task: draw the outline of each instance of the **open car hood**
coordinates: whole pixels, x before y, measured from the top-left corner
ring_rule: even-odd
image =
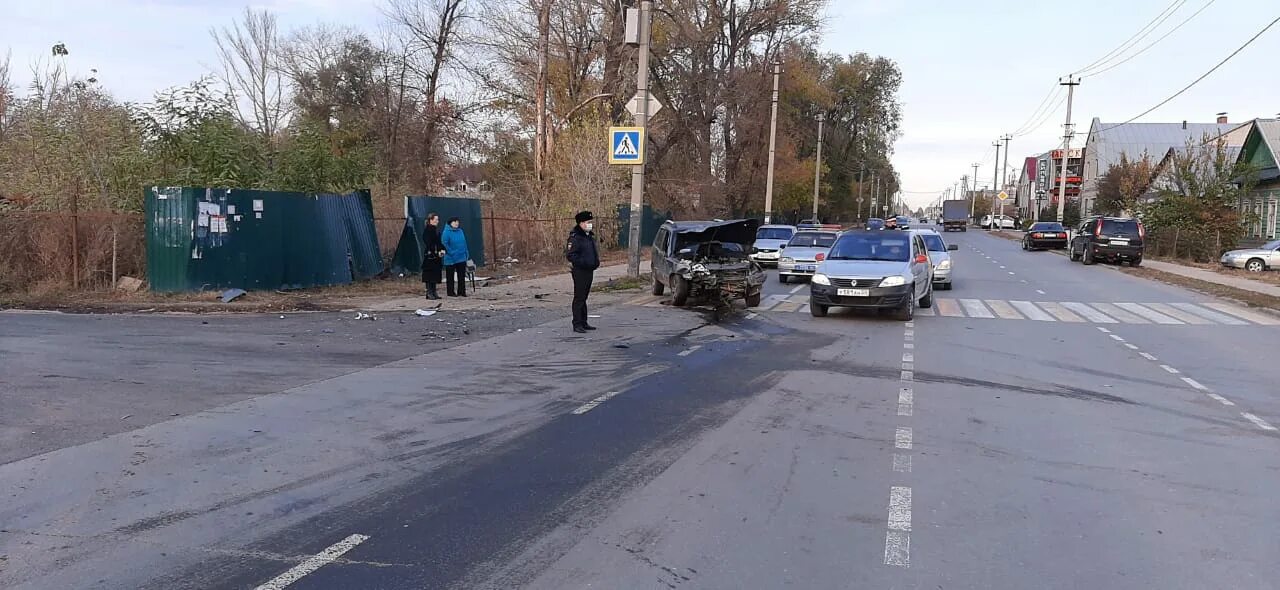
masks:
[[[702,243],[716,241],[726,243],[734,243],[749,247],[756,241],[755,235],[760,224],[758,220],[750,219],[723,221],[682,221],[673,223],[673,233],[679,234],[683,243]]]

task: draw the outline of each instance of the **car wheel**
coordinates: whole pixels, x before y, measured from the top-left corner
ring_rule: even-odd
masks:
[[[1067,246],[1069,260],[1074,262],[1080,260],[1080,256],[1076,253],[1076,249],[1071,246]]]
[[[745,299],[745,303],[748,308],[752,308],[757,307],[761,304],[762,294],[760,291],[758,291],[751,294],[747,295]]]
[[[931,284],[925,296],[921,299],[919,303],[921,308],[931,308],[933,304],[933,288]]]
[[[913,297],[908,299],[902,306],[895,310],[894,315],[896,319],[903,321],[912,321],[914,316],[915,301]]]
[[[690,286],[689,282],[678,276],[672,276],[671,282],[673,293],[672,300],[672,304],[678,307],[682,307],[687,303],[690,293]]]
[[[1258,273],[1265,270],[1265,263],[1260,259],[1254,258],[1246,261],[1245,269],[1250,272]]]
[[[1131,267],[1138,267],[1142,264],[1142,260],[1143,260],[1141,256],[1130,259],[1129,263]]]
[[[1027,240],[1023,240],[1021,244],[1022,251],[1026,251],[1030,250],[1026,241]]]
[[[782,284],[787,284],[789,281],[789,277],[786,275],[779,272],[778,277],[778,282]]]
[[[826,317],[829,309],[828,306],[815,303],[811,297],[810,305],[809,305],[812,317]]]
[[[656,296],[660,296],[664,294],[665,287],[655,275],[652,280],[652,294]]]
[[[1083,264],[1088,265],[1092,265],[1096,263],[1096,260],[1094,252],[1092,248],[1088,246],[1085,246],[1082,258]]]

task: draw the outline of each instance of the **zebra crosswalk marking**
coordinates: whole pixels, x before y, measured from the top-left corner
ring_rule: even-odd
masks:
[[[1080,323],[1085,320],[1055,302],[1038,302],[1039,306],[1059,320],[1064,322],[1073,323]]]
[[[1109,315],[1123,323],[1134,324],[1148,324],[1151,322],[1146,319],[1128,312],[1110,303],[1094,303],[1093,307],[1104,313]]]
[[[1212,302],[1202,304],[1206,307],[1228,314],[1262,325],[1275,325],[1280,324],[1280,320],[1267,316],[1249,311],[1245,309],[1221,303],[1213,303]]]
[[[939,314],[943,316],[954,317],[964,317],[964,315],[961,311],[957,302],[951,299],[938,299],[935,303]]]
[[[1025,318],[1019,313],[1007,302],[1000,300],[985,300],[986,305],[998,316],[1003,319],[1009,319],[1020,320]]]
[[[1063,302],[1062,306],[1082,316],[1091,322],[1098,323],[1113,324],[1118,321],[1110,317],[1083,303],[1075,302]]]
[[[1158,303],[1146,303],[1146,307],[1180,320],[1185,323],[1195,325],[1204,325],[1214,323],[1209,320],[1185,311],[1177,309],[1168,304]]]
[[[935,297],[932,308],[917,308],[916,314],[925,317],[951,317],[955,318],[1105,324],[1126,323],[1130,324],[1195,325],[1258,325],[1271,326],[1280,325],[1280,319],[1230,304],[1209,302],[1203,303],[1144,303],[1124,302],[1112,303],[1058,302],[1007,300],[952,299]],[[767,295],[755,312],[810,313],[808,294],[782,294]],[[649,307],[663,307],[667,302],[665,297],[648,295],[628,300],[623,304]]]
[[[990,319],[995,317],[985,307],[980,300],[974,299],[960,299],[960,303],[969,317],[982,318]]]
[[[1232,325],[1245,325],[1249,323],[1240,319],[1192,304],[1188,303],[1173,303],[1172,306],[1206,318],[1213,321],[1223,324]]]
[[[1170,325],[1178,325],[1183,323],[1183,322],[1155,311],[1133,303],[1116,303],[1117,306],[1151,320],[1159,324]]]
[[[1054,318],[1037,307],[1032,303],[1028,301],[1010,301],[1011,305],[1018,309],[1030,319],[1036,321],[1047,321],[1051,322],[1056,320]]]

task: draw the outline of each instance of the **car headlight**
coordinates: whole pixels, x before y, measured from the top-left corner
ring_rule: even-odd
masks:
[[[831,284],[829,279],[826,275],[822,274],[816,274],[810,279],[813,284],[828,286]]]
[[[889,276],[882,280],[879,286],[882,287],[891,287],[900,286],[905,284],[905,279],[901,276]]]
[[[779,262],[789,263],[793,263],[795,262],[794,258],[790,257],[782,257]]]
[[[936,267],[939,270],[949,270],[951,267],[951,259],[946,259],[939,263]]]

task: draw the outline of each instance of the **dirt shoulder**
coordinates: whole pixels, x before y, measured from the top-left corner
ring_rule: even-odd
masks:
[[[27,293],[0,293],[0,309],[39,310],[73,313],[277,313],[363,309],[383,309],[412,310],[425,304],[423,285],[417,275],[387,277],[345,285],[290,291],[252,291],[227,304],[220,300],[221,290],[189,293],[164,294],[144,290],[132,293],[117,290],[83,291],[46,290]],[[565,263],[557,261],[535,262],[499,263],[476,270],[478,289],[472,292],[475,303],[484,300],[504,308],[520,307],[512,299],[522,299],[538,294],[557,295],[569,287]],[[607,252],[602,255],[602,271],[626,262],[626,252]],[[459,306],[469,309],[484,307],[489,304]],[[531,281],[536,281],[535,287],[526,286]],[[604,284],[612,277],[603,275]],[[400,302],[389,307],[387,302]],[[530,300],[542,303],[541,298]]]

